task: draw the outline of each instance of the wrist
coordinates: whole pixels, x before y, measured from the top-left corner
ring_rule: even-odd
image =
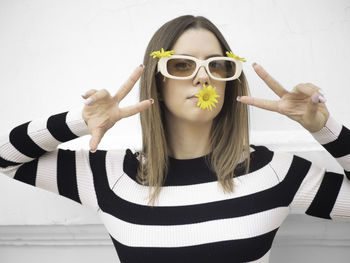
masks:
[[[314,132],[311,132],[311,134],[321,145],[328,143],[337,139],[342,129],[342,124],[338,122],[330,115],[326,123],[323,128],[318,131]]]

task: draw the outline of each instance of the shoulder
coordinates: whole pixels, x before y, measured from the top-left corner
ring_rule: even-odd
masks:
[[[290,168],[296,170],[303,166],[305,170],[310,165],[309,161],[300,157],[296,155],[291,152],[275,150],[266,146],[262,145],[257,145],[251,144],[250,146],[255,150],[250,152],[251,164],[251,170],[252,172],[261,168],[267,165],[271,166],[279,176],[281,174],[286,174]]]
[[[104,164],[107,170],[111,174],[121,174],[125,170],[125,166],[130,167],[128,168],[134,167],[138,165],[137,153],[133,153],[129,148],[125,149],[116,149],[102,150],[98,150],[94,153],[89,152],[90,158],[90,162],[93,162],[100,166]]]
[[[274,155],[274,151],[271,150],[265,146],[261,145],[250,144],[250,160],[249,173],[256,171],[260,169],[269,164],[272,160]],[[243,173],[243,171],[240,172]]]
[[[288,160],[294,157],[298,157],[291,152],[276,150],[272,148],[262,145],[258,145],[250,144],[252,150],[250,155],[252,160],[253,159],[258,160],[259,163],[271,163],[277,160],[279,161]]]
[[[288,165],[292,163],[310,163],[310,161],[302,157],[297,155],[292,151],[285,151],[261,145],[251,145],[252,147],[256,149],[256,155],[260,158],[262,158],[266,160],[270,160],[271,165]]]
[[[311,161],[304,158],[293,153],[288,151],[274,150],[265,146],[257,146],[257,154],[258,158],[263,158],[269,165],[273,170],[276,175],[280,181],[295,181],[301,182],[308,173],[312,173],[319,170],[317,166],[312,163]],[[270,156],[265,158],[264,155]]]
[[[139,167],[140,159],[140,153],[141,151],[137,149],[131,150],[130,148],[126,148],[128,149],[124,150],[123,161],[123,170],[126,174],[130,175],[134,175],[136,176],[138,165]]]
[[[251,156],[254,152],[254,155],[267,155],[265,154],[269,155],[273,155],[273,150],[272,150],[267,147],[263,145],[250,144],[250,150]]]

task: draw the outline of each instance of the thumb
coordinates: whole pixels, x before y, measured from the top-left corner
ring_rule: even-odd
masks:
[[[96,130],[92,131],[92,135],[90,141],[90,151],[94,153],[95,152],[96,152],[98,145],[100,142],[103,136],[103,134],[102,130],[98,129],[94,129]]]

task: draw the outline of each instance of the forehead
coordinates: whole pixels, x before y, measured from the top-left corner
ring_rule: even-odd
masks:
[[[184,32],[176,41],[172,48],[175,52],[175,54],[188,54],[194,56],[198,58],[203,58],[209,55],[214,54],[223,54],[220,43],[215,35],[210,31],[206,29],[189,29]]]

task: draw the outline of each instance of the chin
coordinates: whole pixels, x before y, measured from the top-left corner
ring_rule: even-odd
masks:
[[[183,118],[183,119],[187,119],[185,120],[198,123],[203,123],[211,121],[215,118],[218,113],[215,111],[209,111],[206,109],[201,109],[198,107],[195,109],[184,113]]]

